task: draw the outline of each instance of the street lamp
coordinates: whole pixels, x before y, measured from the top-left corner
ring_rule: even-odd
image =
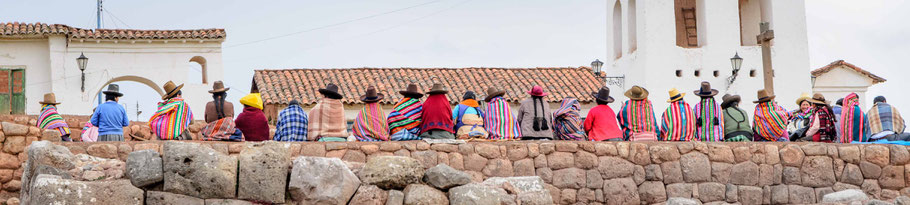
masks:
[[[85,90],[84,86],[85,78],[84,69],[85,71],[88,59],[88,58],[84,56],[84,53],[81,53],[79,57],[77,59],[78,66],[82,74],[81,77],[81,83],[82,81],[81,88],[82,92],[86,91]]]
[[[742,64],[743,59],[738,55],[738,51],[734,56],[735,57],[730,58],[731,63],[733,68],[733,74],[736,75],[740,69]]]
[[[595,74],[599,77],[601,73],[601,69],[603,65],[603,62],[599,61],[599,59],[595,59],[595,61],[591,62],[592,70]]]

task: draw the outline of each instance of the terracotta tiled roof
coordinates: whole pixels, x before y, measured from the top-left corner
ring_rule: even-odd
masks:
[[[822,74],[826,73],[839,66],[844,66],[851,69],[872,79],[874,84],[881,83],[887,80],[870,72],[858,67],[850,63],[848,63],[843,60],[837,60],[825,66],[812,71],[811,72],[812,76],[818,76]]]
[[[224,39],[226,36],[224,29],[206,29],[184,30],[147,30],[125,29],[87,29],[71,27],[66,25],[58,24],[32,23],[6,22],[8,23],[0,23],[0,37],[5,36],[35,36],[58,35],[67,35],[71,38],[78,39],[101,39],[124,40],[141,40],[164,39]]]
[[[448,97],[453,104],[458,103],[466,90],[473,90],[479,99],[485,98],[487,87],[497,86],[506,91],[506,101],[517,102],[528,97],[527,91],[534,85],[541,85],[549,95],[544,99],[550,102],[559,102],[566,97],[576,97],[581,103],[593,102],[591,94],[604,85],[588,67],[564,67],[562,68],[363,68],[341,69],[298,69],[276,70],[256,70],[254,76],[254,85],[260,92],[266,104],[285,104],[292,99],[297,99],[304,105],[314,104],[321,96],[317,90],[332,82],[339,86],[345,104],[360,104],[359,98],[370,85],[375,86],[385,97],[381,103],[388,104],[394,103],[402,97],[398,92],[405,89],[409,83],[414,82],[421,92],[426,92],[433,84],[433,79],[438,79],[449,90]]]

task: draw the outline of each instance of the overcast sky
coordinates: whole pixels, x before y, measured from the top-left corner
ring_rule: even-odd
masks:
[[[606,56],[607,19],[605,13],[609,1],[581,0],[495,0],[475,1],[471,0],[295,1],[194,1],[172,0],[145,1],[108,0],[104,2],[105,28],[166,29],[226,28],[228,35],[223,50],[225,81],[235,92],[229,92],[229,99],[235,101],[249,90],[253,69],[383,67],[521,67],[586,66],[594,59]],[[906,74],[906,60],[910,55],[910,4],[903,0],[806,0],[806,7],[811,68],[805,68],[807,72],[838,59],[843,59],[886,78],[888,82],[874,86],[868,96],[885,95],[899,108],[910,109],[910,97],[900,90],[910,87],[910,83],[897,77]],[[16,1],[0,0],[0,22],[13,21],[55,23],[87,28],[95,28],[95,0]],[[144,114],[138,118],[144,122],[153,111],[158,98],[151,89],[135,83],[121,83],[126,96],[121,102],[129,104],[130,112],[134,112],[135,104],[138,100]]]

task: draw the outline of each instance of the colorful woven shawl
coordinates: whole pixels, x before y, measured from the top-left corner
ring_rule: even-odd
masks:
[[[567,98],[563,99],[560,107],[554,111],[554,131],[558,140],[586,140],[585,133],[582,127],[582,122],[579,116],[580,105],[576,98]]]
[[[694,136],[701,141],[724,141],[724,122],[722,110],[713,97],[709,98],[703,98],[695,107],[695,115],[696,119],[700,120],[702,126],[697,127],[697,134]]]
[[[69,131],[68,125],[62,117],[57,111],[55,105],[44,104],[41,108],[41,112],[37,120],[38,127],[42,129],[53,129],[58,131],[61,135],[61,136],[65,135],[70,134],[70,129]]]
[[[173,98],[158,104],[158,108],[155,114],[150,119],[148,124],[154,134],[155,133],[161,140],[172,140],[184,132],[190,125],[193,118],[193,115],[183,99],[179,98]]]
[[[889,104],[882,102],[877,103],[866,113],[869,119],[869,128],[870,133],[877,133],[890,130],[896,133],[903,133],[905,129],[905,122],[898,110]]]
[[[695,132],[695,122],[696,120],[695,115],[690,108],[689,104],[681,100],[673,102],[672,101],[662,116],[661,130],[663,130],[663,133],[658,140],[665,141],[690,141],[694,138]]]
[[[308,133],[308,124],[309,122],[307,113],[297,104],[291,104],[281,111],[276,126],[276,131],[273,137],[273,141],[306,141]]]
[[[617,117],[620,125],[623,129],[624,138],[627,140],[635,133],[653,133],[659,136],[660,132],[656,120],[650,100],[646,99],[642,100],[629,100],[624,103]]]
[[[853,141],[865,142],[869,136],[865,136],[867,129],[865,126],[868,122],[867,117],[860,108],[858,102],[854,102],[858,97],[857,93],[852,93],[843,98],[844,105],[842,111],[842,115],[841,124],[843,128],[843,135],[839,141],[842,143],[849,143]]]
[[[322,98],[317,103],[310,111],[307,118],[308,122],[307,129],[307,141],[318,141],[323,138],[344,138],[348,137],[346,120],[344,116],[344,109],[343,104],[340,99]]]
[[[455,134],[453,129],[455,125],[452,119],[452,107],[445,94],[431,94],[423,104],[423,111],[421,119],[420,134],[433,130],[441,130]]]
[[[379,103],[367,103],[356,117],[353,126],[353,134],[358,141],[389,141],[389,130],[387,121],[386,120],[385,115]]]
[[[509,140],[521,138],[521,131],[518,126],[517,120],[512,113],[511,109],[507,102],[501,97],[495,97],[488,103],[484,113],[484,126],[487,130],[489,134],[489,139],[494,140]]]
[[[232,117],[225,117],[207,124],[202,130],[201,135],[203,141],[230,141],[232,136],[236,130],[236,126]],[[241,138],[237,141],[245,141],[241,133]]]
[[[395,141],[412,140],[418,140],[420,139],[418,135],[419,131],[418,127],[421,123],[422,111],[422,104],[418,99],[405,97],[400,102],[393,106],[393,111],[389,114],[388,119],[390,133],[392,134],[391,139]]]
[[[756,104],[753,121],[753,129],[755,130],[755,134],[760,136],[769,141],[787,141],[788,134],[786,131],[789,115],[788,111],[773,101]]]

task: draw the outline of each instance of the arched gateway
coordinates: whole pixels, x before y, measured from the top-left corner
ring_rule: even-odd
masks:
[[[25,85],[18,98],[0,98],[0,108],[8,107],[6,112],[16,113],[37,114],[39,107],[37,103],[45,93],[55,92],[58,101],[65,102],[59,106],[61,113],[82,115],[89,114],[97,101],[95,94],[112,82],[125,81],[137,82],[147,85],[156,91],[159,95],[165,93],[160,86],[170,80],[178,84],[186,83],[183,89],[184,93],[204,93],[211,88],[210,82],[224,78],[221,47],[226,36],[225,29],[165,30],[87,29],[71,27],[66,25],[37,23],[16,23],[0,23],[0,69],[9,68],[10,72],[23,72],[24,78],[0,78],[0,85]],[[209,99],[208,95],[184,95],[196,115],[202,115],[204,105]],[[76,59],[83,54],[88,60],[84,72],[84,80]],[[196,80],[188,84],[186,75],[190,72],[201,72],[202,81]],[[202,70],[196,71],[186,66],[188,62],[200,63]],[[6,114],[4,110],[0,109],[0,114]],[[15,96],[11,91],[8,96]]]

